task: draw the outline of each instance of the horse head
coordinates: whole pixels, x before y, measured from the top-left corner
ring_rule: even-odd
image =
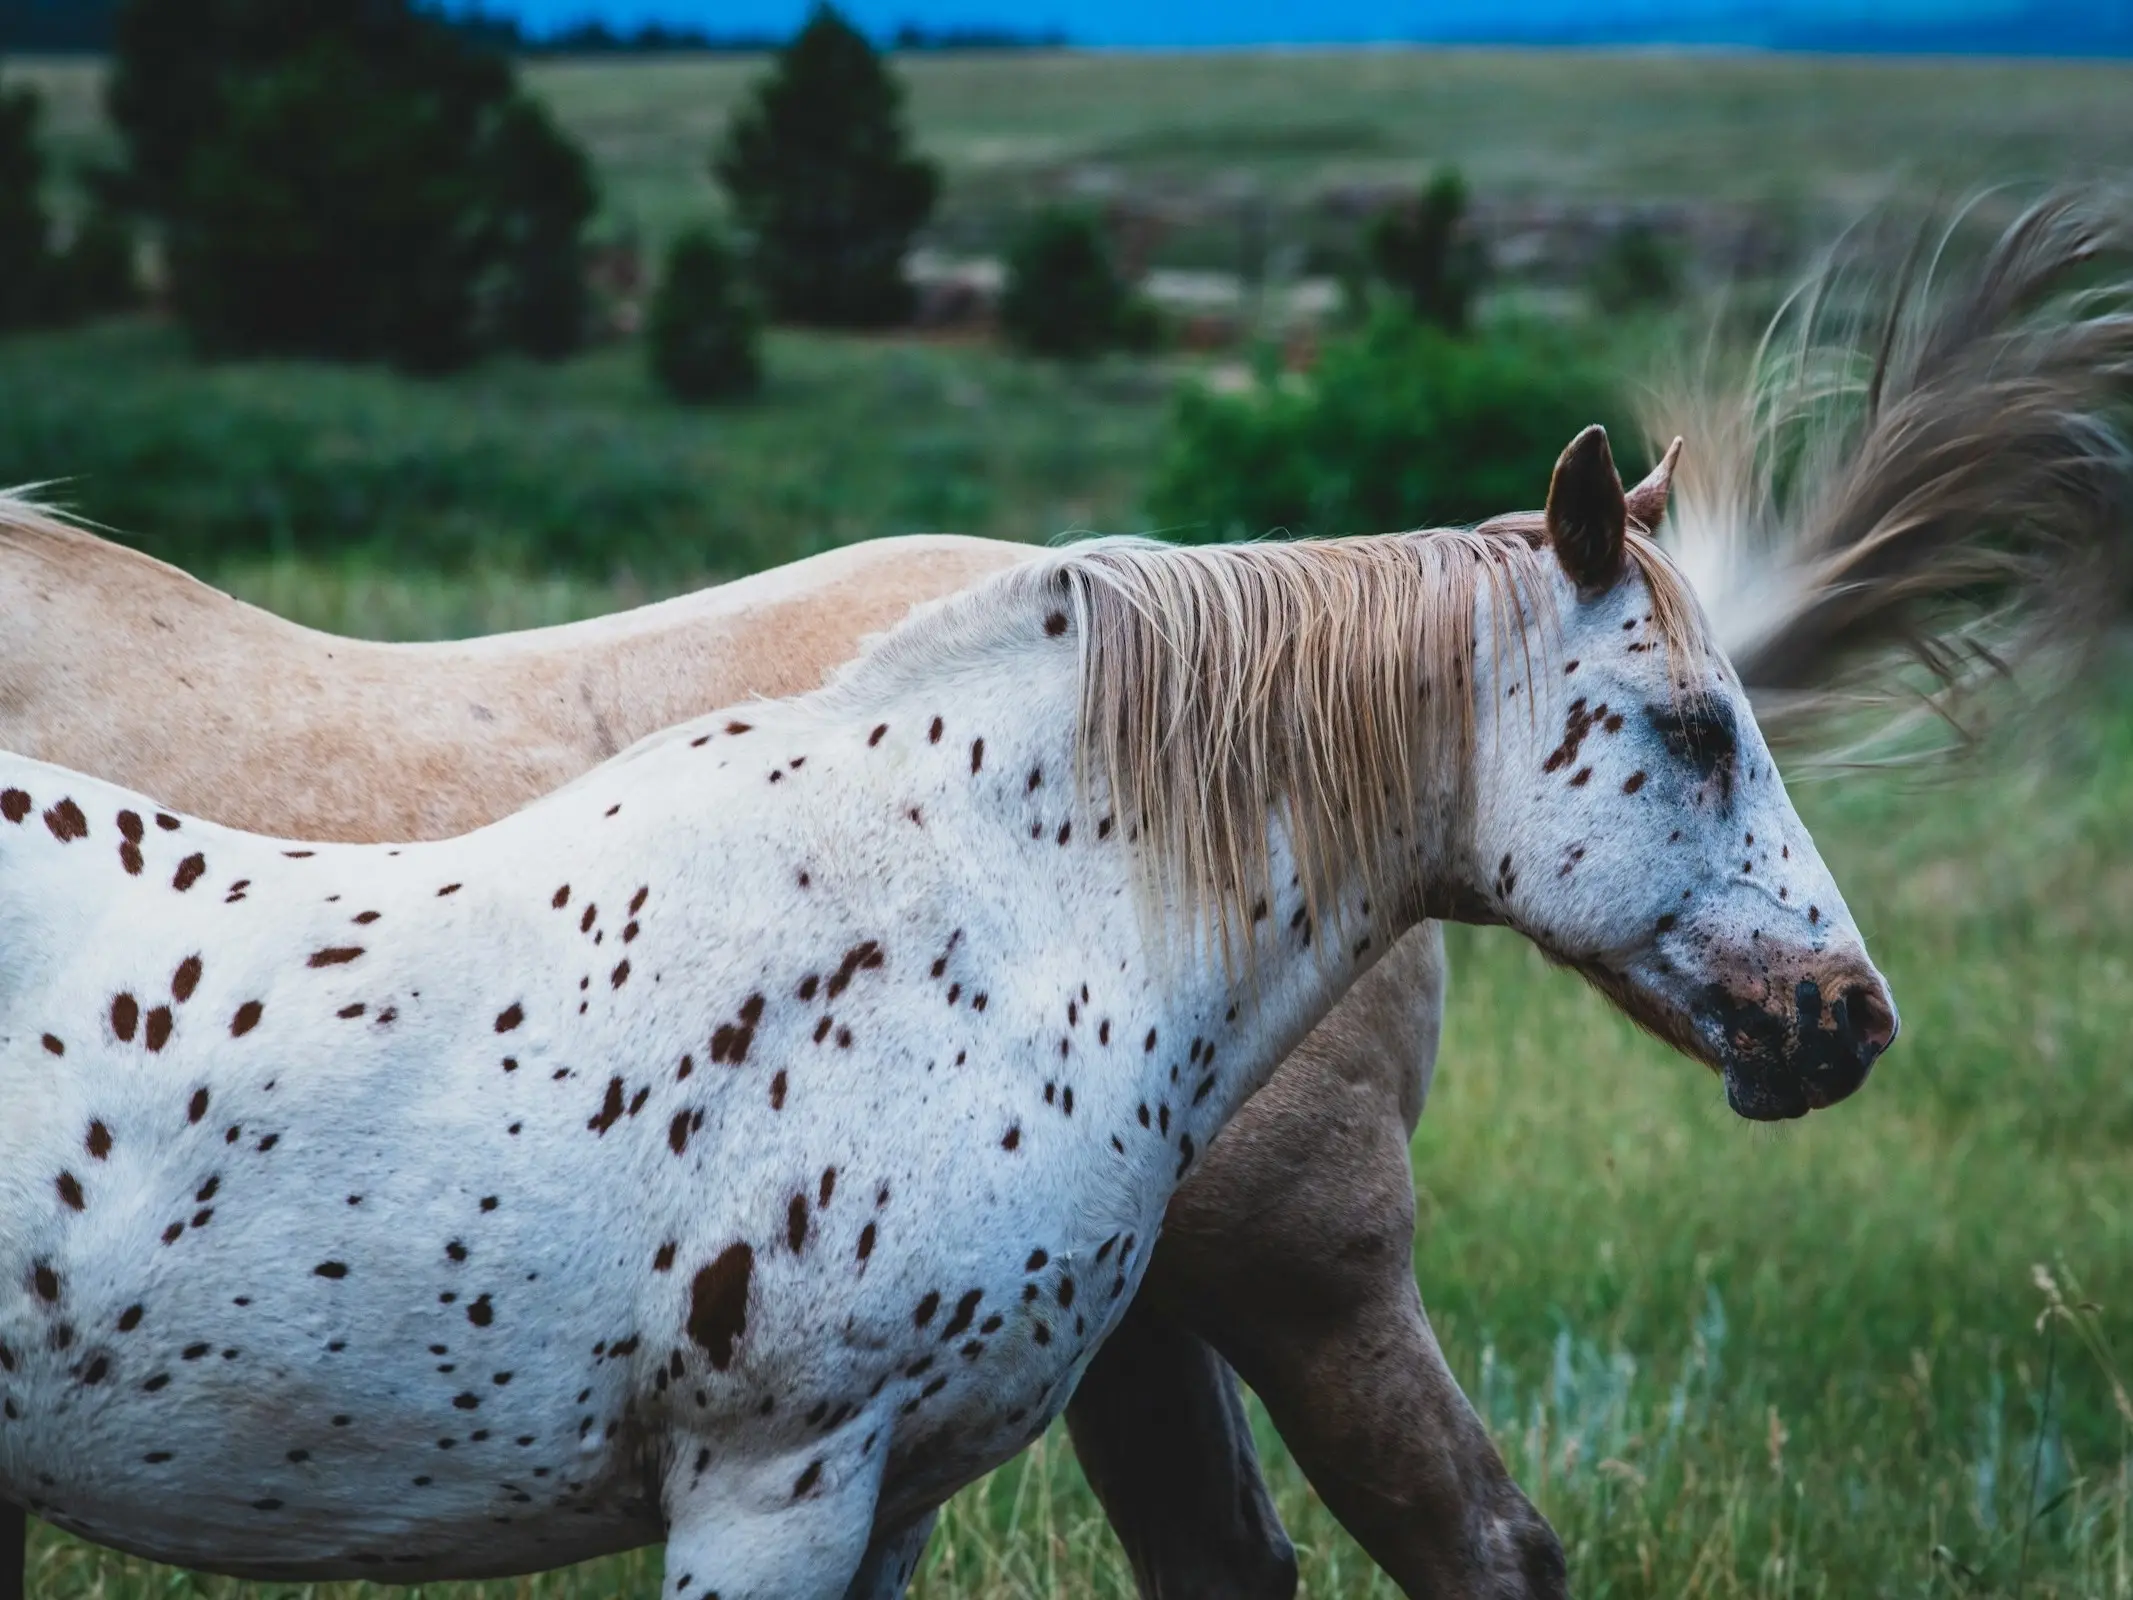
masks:
[[[1692,593],[1645,534],[1662,516],[1674,451],[1647,482],[1625,493],[1601,428],[1577,438],[1558,461],[1540,529],[1555,559],[1534,568],[1506,623],[1502,606],[1480,608],[1477,674],[1472,872],[1480,915],[1517,926],[1553,958],[1580,971],[1642,1025],[1722,1074],[1732,1109],[1758,1121],[1797,1117],[1854,1093],[1898,1033],[1897,1011],[1844,900],[1789,799],[1737,675],[1711,642]]]

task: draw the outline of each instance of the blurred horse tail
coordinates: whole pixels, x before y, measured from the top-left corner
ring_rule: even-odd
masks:
[[[2052,190],[1980,244],[1992,191],[1922,221],[1885,211],[1849,229],[1777,311],[1741,374],[1723,378],[1707,358],[1698,377],[1661,388],[1646,417],[1655,441],[1686,433],[1691,445],[1675,486],[1669,548],[1693,582],[1766,725],[1840,736],[1836,759],[1912,759],[1968,744],[2005,700],[1986,692],[2022,670],[2031,706],[2084,660],[2133,599],[2133,192],[2086,184]]]

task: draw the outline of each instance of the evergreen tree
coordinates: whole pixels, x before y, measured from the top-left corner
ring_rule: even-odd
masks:
[[[1002,326],[1013,343],[1029,353],[1071,359],[1088,358],[1122,341],[1126,331],[1128,291],[1120,277],[1100,225],[1093,217],[1077,212],[1053,209],[1040,212],[1023,230],[1008,254],[1006,287],[999,307]]]
[[[1376,219],[1367,238],[1372,270],[1402,298],[1418,318],[1456,334],[1466,329],[1473,301],[1486,275],[1486,259],[1478,244],[1462,231],[1468,195],[1465,183],[1455,171],[1439,172],[1413,204],[1388,210]]]
[[[49,225],[41,194],[43,166],[37,134],[42,102],[32,88],[20,87],[0,92],[0,329],[27,326],[43,315],[50,278]]]
[[[485,320],[493,341],[549,361],[569,354],[581,346],[587,329],[588,303],[583,232],[598,203],[589,163],[581,149],[559,131],[542,107],[522,94],[503,107],[485,141],[485,191],[497,260]]]
[[[672,396],[691,403],[733,399],[756,391],[761,380],[758,346],[760,320],[733,251],[719,235],[706,227],[687,231],[672,244],[647,320],[645,332],[648,361],[656,381]]]
[[[588,165],[538,109],[516,97],[509,60],[410,0],[125,0],[107,100],[129,155],[114,192],[162,226],[178,311],[206,348],[392,360],[416,370],[439,370],[469,359],[486,339],[560,355],[581,337],[585,310],[579,237],[595,203]]]
[[[912,298],[902,267],[913,237],[931,213],[940,186],[936,167],[910,151],[900,86],[868,41],[827,4],[817,8],[734,118],[712,164],[750,241],[754,271],[777,313],[796,320],[834,326],[882,326],[907,316]]]

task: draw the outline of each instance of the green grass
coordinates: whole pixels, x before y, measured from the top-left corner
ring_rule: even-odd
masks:
[[[2114,1406],[2105,1368],[2060,1324],[2040,1335],[2039,1263],[2103,1305],[2092,1326],[2123,1348],[2133,1330],[2133,1071],[2133,869],[2122,828],[2133,807],[2133,656],[2121,653],[2067,747],[2040,764],[1988,757],[1936,782],[1877,775],[1796,785],[1802,808],[1896,989],[1906,1034],[1863,1092],[1845,1105],[1779,1131],[1734,1122],[1709,1076],[1655,1044],[1509,934],[1453,929],[1453,987],[1441,1073],[1414,1149],[1424,1217],[1416,1269],[1453,1366],[1569,1549],[1575,1592],[1586,1597],[2028,1596],[2032,1600],[2124,1600],[2133,1595],[2133,1426]],[[1058,1435],[951,1505],[917,1590],[930,1600],[1128,1595],[1126,1569]],[[220,582],[311,622],[397,635],[529,624],[636,600],[639,591],[584,581],[359,577],[283,559],[219,570]],[[41,1534],[35,1593],[56,1600],[127,1600],[194,1592],[259,1600],[295,1590],[192,1579]],[[1260,1419],[1268,1470],[1302,1555],[1306,1595],[1390,1597],[1391,1591],[1313,1497]],[[584,1600],[657,1594],[658,1560],[648,1552],[531,1581],[437,1588],[448,1600]]]
[[[1148,195],[1210,194],[1239,180],[1290,198],[1360,182],[1418,178],[1437,163],[1456,162],[1482,194],[1572,199],[1725,201],[1843,208],[1890,189],[2008,177],[2056,178],[2133,166],[2133,65],[1927,61],[1737,54],[1386,49],[1215,52],[1207,54],[1038,52],[900,58],[920,145],[943,162],[949,180],[940,231],[947,242],[991,247],[1035,193],[1092,178]],[[707,56],[645,62],[542,62],[529,78],[594,154],[607,186],[608,218],[659,239],[714,205],[707,153],[761,59]],[[11,67],[48,87],[55,146],[70,159],[110,153],[93,62],[32,62]]]
[[[884,533],[943,530],[1038,540],[1076,527],[1131,532],[1170,383],[1163,369],[1130,361],[1075,370],[1018,361],[985,348],[914,340],[850,340],[777,332],[767,342],[768,393],[742,408],[688,410],[656,394],[634,346],[607,347],[559,368],[498,361],[448,380],[417,384],[383,371],[291,363],[195,364],[175,331],[143,321],[0,342],[0,484],[67,477],[61,494],[82,511],[180,562],[334,553],[367,566],[570,571],[601,577],[625,568],[656,584],[740,570]]]

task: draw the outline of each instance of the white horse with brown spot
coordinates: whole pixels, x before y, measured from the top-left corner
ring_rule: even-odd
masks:
[[[658,736],[508,820],[456,840],[402,847],[284,844],[165,814],[125,790],[15,757],[0,772],[0,1091],[13,1113],[0,1140],[0,1487],[61,1526],[165,1559],[256,1576],[433,1578],[527,1570],[665,1537],[668,1595],[828,1599],[878,1585],[939,1501],[1043,1429],[1132,1295],[1171,1193],[1239,1106],[1391,941],[1426,913],[1512,923],[1725,1077],[1730,1101],[1749,1116],[1791,1116],[1851,1093],[1895,1033],[1895,1011],[1678,576],[1639,535],[1596,430],[1565,453],[1541,545],[1512,530],[1187,552],[1121,542],[1041,557],[909,622],[822,693],[749,707]],[[1521,871],[1582,848],[1577,872]]]

